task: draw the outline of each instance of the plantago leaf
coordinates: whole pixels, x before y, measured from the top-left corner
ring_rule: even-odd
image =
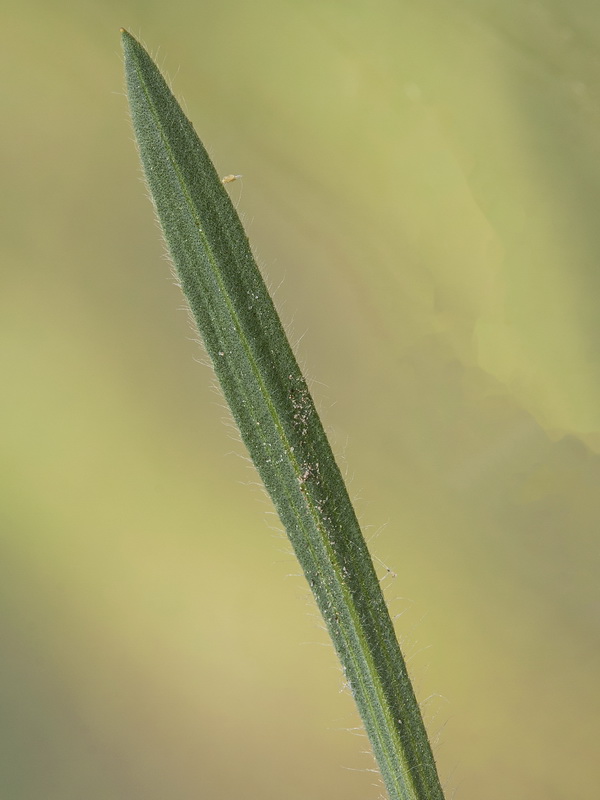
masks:
[[[131,115],[146,178],[178,277],[244,442],[277,509],[328,628],[369,737],[390,797],[394,800],[439,800],[443,797],[427,736],[374,568],[341,475],[308,390],[271,299],[254,260],[242,225],[210,158],[158,70],[142,46],[127,31],[122,32]]]

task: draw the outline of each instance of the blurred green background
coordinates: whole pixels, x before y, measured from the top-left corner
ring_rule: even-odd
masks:
[[[0,599],[0,797],[11,800],[180,800],[223,798],[376,800],[382,793],[352,703],[302,578],[227,417],[172,280],[142,183],[124,96],[119,26],[141,37],[170,79],[221,173],[245,176],[229,187],[313,388],[371,544],[429,727],[448,796],[469,800],[572,800],[596,797],[598,785],[600,445],[600,9],[588,0],[273,0],[202,2],[34,0],[4,5],[0,50],[2,107],[2,501]]]

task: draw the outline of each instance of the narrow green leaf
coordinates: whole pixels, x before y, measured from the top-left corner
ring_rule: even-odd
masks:
[[[426,732],[375,571],[341,475],[308,390],[271,299],[254,260],[240,220],[201,142],[148,54],[130,34],[122,30],[128,92],[132,118],[143,167],[164,235],[183,289],[244,442],[275,505],[324,618],[369,737],[390,797],[394,800],[443,800],[443,796]]]

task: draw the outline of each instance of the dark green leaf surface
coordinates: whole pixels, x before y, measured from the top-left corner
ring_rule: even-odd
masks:
[[[439,800],[443,797],[428,739],[373,565],[343,481],[307,387],[253,257],[239,218],[201,142],[148,54],[128,32],[122,31],[131,114],[145,175],[178,277],[244,442],[277,509],[324,618],[367,731],[390,797],[397,800]]]

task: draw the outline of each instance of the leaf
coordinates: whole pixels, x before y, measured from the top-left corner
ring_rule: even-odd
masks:
[[[443,796],[423,722],[373,565],[341,475],[304,378],[301,373],[267,289],[254,260],[243,227],[210,158],[149,55],[127,31],[122,31],[127,83],[132,118],[144,172],[179,280],[244,442],[280,516],[328,628],[369,737],[390,797],[394,800],[442,800]]]

